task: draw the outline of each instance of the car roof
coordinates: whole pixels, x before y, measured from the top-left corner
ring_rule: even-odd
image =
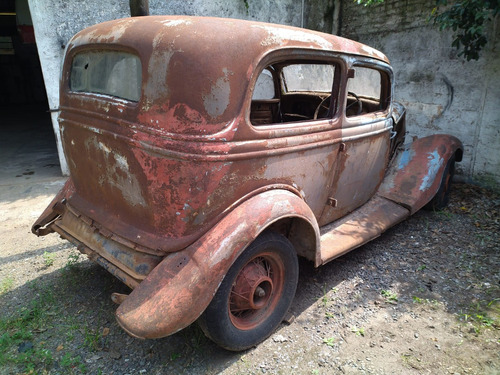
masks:
[[[110,48],[138,53],[143,68],[142,93],[138,108],[149,113],[149,122],[153,113],[158,113],[158,126],[172,132],[194,135],[213,134],[227,127],[241,112],[250,82],[264,63],[268,55],[279,58],[282,51],[288,60],[291,55],[312,60],[333,52],[361,56],[388,63],[388,59],[379,51],[354,41],[328,34],[287,26],[234,19],[180,16],[147,16],[115,20],[92,26],[76,34],[69,43],[62,80],[68,80],[72,56],[82,49],[93,49]],[[169,123],[162,122],[165,113],[170,117]]]
[[[106,22],[89,27],[77,34],[71,43],[75,45],[93,43],[102,43],[134,45],[140,44],[145,48],[171,48],[174,42],[180,47],[192,47],[201,52],[217,45],[223,45],[227,54],[249,55],[251,57],[261,56],[274,50],[286,48],[301,48],[343,53],[362,56],[376,59],[389,63],[387,57],[377,50],[361,43],[337,36],[301,28],[276,24],[226,18],[181,16],[147,16],[121,19]],[[151,46],[143,45],[148,39],[152,42]]]

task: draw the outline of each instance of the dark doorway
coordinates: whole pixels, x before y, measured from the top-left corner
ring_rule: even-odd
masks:
[[[0,142],[0,184],[7,184],[21,182],[26,179],[60,176],[61,174],[54,132],[52,126],[44,83],[36,45],[32,23],[27,0],[0,0],[0,129],[1,133]]]

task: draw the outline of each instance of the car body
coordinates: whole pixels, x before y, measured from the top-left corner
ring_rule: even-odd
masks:
[[[241,20],[177,16],[149,16],[111,21],[88,28],[75,35],[68,46],[62,72],[59,121],[62,141],[71,177],[31,229],[37,236],[55,232],[77,245],[80,250],[132,288],[130,295],[116,295],[118,323],[131,335],[145,339],[167,336],[198,320],[206,335],[231,351],[245,349],[265,339],[280,322],[291,304],[297,283],[297,255],[310,260],[317,267],[369,241],[426,205],[445,205],[455,162],[461,160],[463,147],[457,138],[447,135],[430,136],[405,144],[405,107],[393,101],[394,77],[388,58],[371,47],[339,37],[303,29]]]

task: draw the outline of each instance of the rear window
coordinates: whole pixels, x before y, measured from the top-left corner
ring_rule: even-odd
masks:
[[[136,102],[140,99],[141,91],[142,73],[142,68],[141,63],[138,57],[129,53],[113,51],[90,51],[80,53],[75,56],[72,63],[70,78],[70,89],[75,92],[84,92],[108,95]]]

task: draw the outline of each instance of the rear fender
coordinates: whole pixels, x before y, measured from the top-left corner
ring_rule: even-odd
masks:
[[[319,246],[319,229],[313,213],[303,200],[291,192],[284,190],[271,190],[255,196],[242,203],[227,215],[213,228],[197,241],[184,250],[168,255],[131,293],[117,309],[116,316],[119,323],[130,335],[141,338],[160,338],[175,333],[195,321],[203,312],[209,304],[230,267],[236,259],[251,242],[263,231],[273,223],[283,218],[291,217],[304,219],[314,229],[316,246]]]
[[[463,145],[456,137],[449,135],[433,135],[415,140],[411,143],[404,146],[404,149],[399,152],[392,162],[378,191],[379,195],[395,202],[409,209],[412,214],[419,210],[431,200],[438,191],[446,164],[451,157],[455,155],[457,161],[461,161],[463,152]]]

